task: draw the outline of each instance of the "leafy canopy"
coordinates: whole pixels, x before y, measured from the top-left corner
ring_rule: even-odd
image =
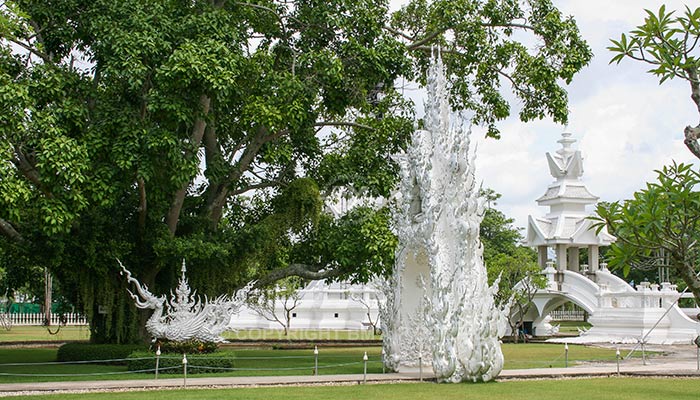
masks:
[[[662,265],[667,265],[675,270],[694,294],[700,300],[700,281],[696,276],[700,261],[700,247],[698,243],[700,236],[700,173],[693,165],[675,163],[657,171],[657,182],[647,183],[646,188],[634,193],[633,198],[625,201],[601,204],[597,208],[596,226],[599,231],[606,226],[618,239],[607,254],[611,267],[623,269],[626,275],[633,266],[655,268]]]
[[[390,14],[387,1],[361,0],[228,1],[224,0],[13,0],[0,4],[0,240],[1,254],[25,271],[47,265],[72,301],[86,312],[91,322],[92,337],[99,341],[135,341],[144,318],[132,306],[113,260],[118,257],[155,292],[168,290],[176,282],[178,262],[186,256],[191,284],[207,295],[232,290],[251,278],[267,284],[288,276],[364,281],[391,270],[396,240],[390,229],[389,209],[362,207],[340,216],[329,212],[324,204],[338,191],[388,198],[396,182],[398,168],[390,156],[404,149],[413,129],[413,109],[398,83],[408,79],[423,82],[432,46],[441,45],[455,109],[473,109],[474,122],[488,127],[490,136],[499,136],[497,123],[512,113],[502,89],[510,86],[521,105],[522,120],[550,117],[565,123],[568,109],[563,87],[591,58],[590,50],[579,34],[573,18],[562,16],[550,0],[507,1],[417,0]]]
[[[645,9],[647,16],[644,23],[628,34],[622,33],[619,40],[611,39],[612,46],[607,48],[615,54],[609,63],[618,63],[627,58],[650,65],[648,72],[658,77],[660,85],[667,80],[676,78],[684,80],[690,84],[691,92],[691,98],[700,114],[700,58],[698,54],[698,44],[700,40],[700,7],[693,9],[687,6],[681,15],[674,15],[675,11],[667,12],[664,4],[657,13]],[[696,157],[700,158],[700,125],[698,126],[687,126],[684,131],[685,138],[684,142],[688,148]]]

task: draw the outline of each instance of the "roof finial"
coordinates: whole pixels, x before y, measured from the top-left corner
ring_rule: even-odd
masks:
[[[574,152],[572,148],[572,144],[576,143],[576,139],[571,138],[572,134],[566,131],[562,133],[562,139],[556,141],[562,145],[562,149],[560,149],[556,152],[562,155],[568,155]]]

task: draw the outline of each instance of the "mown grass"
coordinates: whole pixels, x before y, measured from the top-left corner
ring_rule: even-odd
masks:
[[[53,341],[58,342],[82,340],[89,340],[90,336],[90,332],[88,326],[71,326],[55,327],[50,327],[51,332],[59,331],[55,334],[51,334],[47,328],[42,326],[25,326],[15,325],[8,330],[0,328],[0,343],[13,342],[40,341]]]
[[[381,340],[381,335],[374,335],[371,330],[319,330],[293,329],[289,331],[289,335],[285,336],[282,329],[247,329],[225,332],[223,336],[228,340],[250,340],[254,341],[277,340],[304,341],[331,340],[358,340],[362,341],[375,340]],[[66,341],[89,340],[90,332],[88,326],[76,326],[50,327],[51,332],[58,330],[57,335],[50,334],[46,327],[38,326],[24,326],[14,325],[10,330],[0,329],[0,342],[51,341],[61,342]]]
[[[24,349],[15,348],[11,349],[0,349],[0,383],[19,382],[70,381],[112,379],[154,379],[153,374],[141,373],[128,373],[126,365],[74,364],[54,364],[36,365],[36,363],[50,363],[56,360],[56,349],[38,348]],[[285,350],[243,349],[230,351],[236,358],[233,365],[240,370],[211,374],[200,374],[196,376],[252,376],[312,375],[314,367],[313,350]],[[359,374],[363,372],[362,358],[365,351],[369,354],[368,373],[378,373],[383,372],[380,361],[381,347],[325,348],[319,347],[319,374]],[[164,378],[180,376],[180,370],[177,374],[163,374]],[[187,368],[196,368],[196,362],[191,359]]]
[[[283,330],[279,329],[244,329],[246,330],[227,331],[222,336],[228,340],[280,340],[303,341],[330,340],[360,340],[364,341],[371,340],[381,340],[381,336],[373,334],[372,330],[321,330],[291,329],[286,337]]]
[[[591,324],[586,322],[580,321],[553,321],[552,324],[555,325],[559,325],[559,334],[569,334],[578,335],[578,329],[590,329]]]
[[[56,349],[42,348],[0,348],[0,383],[23,382],[113,379],[153,379],[153,375],[144,373],[128,373],[125,365],[75,364],[60,364],[30,365],[34,363],[49,363],[56,360]],[[313,349],[289,350],[259,349],[230,350],[235,357],[234,366],[240,370],[211,374],[202,374],[197,376],[256,376],[311,375],[314,367]],[[368,373],[382,373],[382,367],[380,362],[381,350],[380,346],[338,348],[319,346],[319,374],[359,374],[363,372],[362,357],[366,350],[369,357]],[[502,348],[504,353],[506,369],[518,369],[560,367],[565,367],[564,346],[557,344],[504,344]],[[572,345],[569,348],[569,366],[581,361],[615,360],[614,350]],[[196,363],[190,360],[190,368],[196,367]],[[180,375],[164,374],[171,377]],[[19,363],[22,365],[6,365]]]
[[[517,400],[527,399],[554,400],[565,398],[569,400],[634,400],[652,398],[656,400],[697,400],[699,379],[607,378],[592,379],[521,381],[511,381],[482,384],[435,384],[429,383],[302,387],[279,387],[257,388],[173,390],[163,391],[75,394],[60,394],[61,400],[127,400],[149,398],[149,400],[175,400],[179,399],[204,400],[235,400],[239,399],[256,400],[306,400],[329,399],[358,400],[374,399],[393,400],[415,399],[428,400],[480,400],[484,399]],[[25,400],[56,399],[56,395],[46,396],[25,396]]]

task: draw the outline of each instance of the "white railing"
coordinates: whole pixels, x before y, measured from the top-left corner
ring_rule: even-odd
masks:
[[[8,314],[4,314],[4,317],[9,320],[11,325],[43,325],[45,317],[43,313],[12,313]],[[77,313],[57,314],[53,313],[51,316],[51,325],[87,325],[86,317]]]
[[[553,321],[584,321],[584,317],[585,311],[581,310],[555,310],[550,313],[550,315]]]

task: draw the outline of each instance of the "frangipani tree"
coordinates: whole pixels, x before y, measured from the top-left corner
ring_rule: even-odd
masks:
[[[610,61],[619,64],[622,60],[627,58],[648,64],[651,68],[648,72],[658,77],[660,85],[669,79],[681,79],[687,81],[690,87],[691,99],[700,114],[700,51],[698,47],[700,39],[700,7],[692,9],[687,5],[681,14],[677,14],[673,11],[667,13],[665,5],[662,5],[657,13],[649,10],[645,10],[647,14],[644,23],[628,34],[622,34],[619,40],[611,40],[612,44],[608,49],[617,54]],[[700,125],[693,126],[689,125],[684,130],[684,143],[695,156],[700,158]]]

